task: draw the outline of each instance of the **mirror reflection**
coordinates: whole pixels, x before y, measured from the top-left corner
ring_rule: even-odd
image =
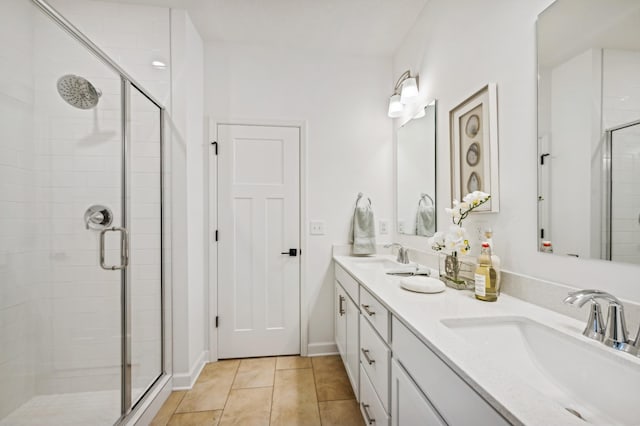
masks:
[[[537,24],[538,40],[538,189],[539,248],[558,254],[640,264],[640,138],[640,3],[636,0],[558,0],[540,14]]]
[[[433,101],[423,109],[412,119],[397,130],[397,229],[399,234],[423,236],[428,237],[433,236],[436,231],[436,102]]]

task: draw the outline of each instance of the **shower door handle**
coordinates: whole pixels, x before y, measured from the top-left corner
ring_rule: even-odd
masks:
[[[106,270],[122,270],[128,266],[129,256],[129,244],[128,233],[126,229],[121,227],[111,227],[103,229],[100,233],[100,266]],[[119,232],[121,237],[120,239],[121,259],[120,265],[109,266],[105,264],[105,236],[107,232]]]

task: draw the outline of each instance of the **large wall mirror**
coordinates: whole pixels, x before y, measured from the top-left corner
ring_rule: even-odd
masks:
[[[540,242],[549,240],[556,254],[640,264],[640,0],[558,0],[539,15],[537,24],[538,66],[538,217]]]
[[[436,230],[436,102],[434,101],[420,109],[417,115],[397,130],[397,230],[399,234],[423,236],[428,237],[433,236]]]

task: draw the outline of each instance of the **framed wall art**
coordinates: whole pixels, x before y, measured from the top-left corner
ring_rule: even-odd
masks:
[[[478,190],[491,194],[491,200],[476,211],[493,212],[499,212],[499,167],[497,113],[497,88],[495,83],[489,83],[450,111],[451,164],[452,192],[452,199],[460,200],[468,193]]]

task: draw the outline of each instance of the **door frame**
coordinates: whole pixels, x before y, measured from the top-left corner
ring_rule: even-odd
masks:
[[[207,221],[205,228],[209,233],[206,257],[208,261],[208,303],[209,307],[208,324],[209,355],[211,362],[218,360],[218,331],[215,324],[218,313],[218,271],[217,244],[215,240],[215,232],[218,228],[218,178],[217,159],[213,142],[218,139],[217,130],[219,125],[265,126],[299,128],[299,168],[300,248],[301,252],[300,259],[299,285],[300,325],[300,356],[308,356],[308,310],[306,280],[307,262],[308,253],[306,232],[307,214],[307,120],[273,120],[229,118],[216,117],[208,119],[209,125],[208,137],[209,141],[209,152],[206,158],[206,168],[208,176],[208,182],[206,194],[207,198],[208,213],[205,217]]]

